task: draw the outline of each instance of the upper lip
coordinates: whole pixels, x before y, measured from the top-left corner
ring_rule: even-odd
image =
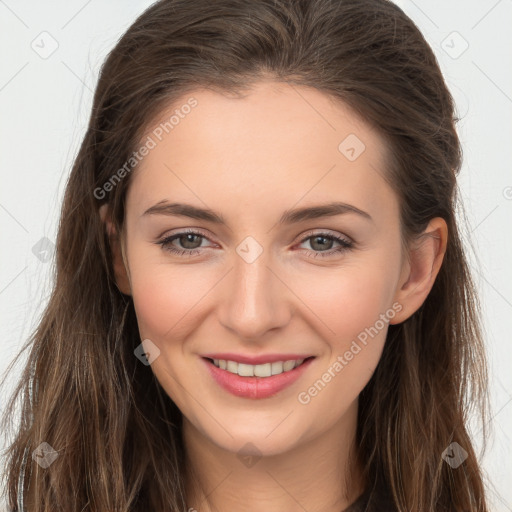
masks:
[[[279,361],[298,360],[303,360],[310,357],[315,357],[310,354],[298,354],[294,353],[278,354],[268,354],[253,356],[230,353],[212,353],[208,354],[205,354],[201,357],[212,359],[227,360],[245,364],[255,365],[275,362]]]

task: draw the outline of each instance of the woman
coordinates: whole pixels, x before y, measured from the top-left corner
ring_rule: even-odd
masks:
[[[13,399],[24,391],[23,422],[8,452],[7,487],[12,511],[136,511],[311,510],[326,511],[487,511],[481,472],[465,423],[473,406],[485,413],[486,375],[477,300],[456,223],[456,177],[461,165],[461,148],[455,129],[454,105],[433,53],[416,26],[397,6],[385,0],[225,0],[213,1],[158,1],[136,20],[106,59],[97,86],[89,126],[67,184],[57,242],[55,288],[33,340],[32,352]]]

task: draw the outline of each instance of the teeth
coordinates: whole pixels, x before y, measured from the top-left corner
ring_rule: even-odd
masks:
[[[227,361],[227,371],[231,372],[232,373],[238,373],[238,363],[233,361]]]
[[[283,365],[283,369],[284,371],[288,371],[294,368],[295,366],[295,361],[291,360],[292,361],[285,361]]]
[[[246,377],[250,377],[254,376],[254,371],[256,367],[252,365],[239,363],[237,366],[238,366],[238,371],[236,371],[232,373],[238,373],[238,375]],[[229,366],[229,361],[228,364]]]
[[[261,377],[268,377],[272,375],[272,364],[270,363],[265,363],[267,364],[262,364],[254,366],[254,376]]]
[[[234,362],[234,361],[214,359],[213,361],[214,365],[220,368],[243,377],[250,377],[254,376],[259,377],[268,377],[290,371],[303,363],[304,359],[283,361],[254,365]]]

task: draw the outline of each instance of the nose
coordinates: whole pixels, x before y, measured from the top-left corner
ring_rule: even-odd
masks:
[[[288,324],[292,315],[292,300],[293,294],[287,284],[284,272],[272,259],[270,251],[265,250],[250,238],[246,244],[241,243],[233,257],[233,265],[230,272],[222,280],[222,299],[218,307],[218,316],[221,324],[240,340],[254,341],[263,339],[268,331],[275,330],[282,328]]]

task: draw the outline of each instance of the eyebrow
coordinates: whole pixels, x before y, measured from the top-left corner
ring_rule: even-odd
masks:
[[[334,202],[326,204],[287,210],[282,215],[278,223],[281,225],[286,225],[323,217],[330,217],[349,213],[356,214],[364,218],[373,222],[372,217],[366,212],[352,205],[341,202]],[[146,210],[141,216],[156,215],[181,216],[210,222],[221,225],[227,225],[225,218],[220,214],[209,209],[201,208],[191,205],[183,203],[169,203],[167,200],[163,200]]]

